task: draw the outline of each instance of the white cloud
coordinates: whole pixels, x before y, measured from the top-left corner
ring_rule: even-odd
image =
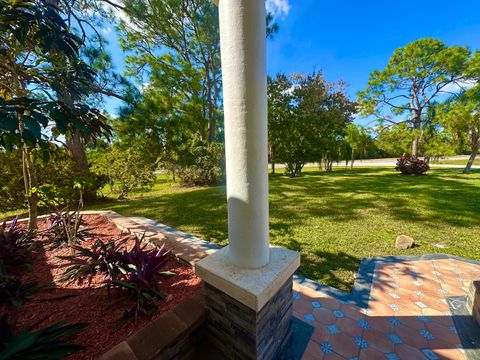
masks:
[[[469,81],[462,81],[455,83],[451,83],[446,86],[442,89],[442,92],[451,93],[456,93],[460,91],[461,90],[467,90],[475,86],[478,82],[471,80]]]
[[[266,1],[267,11],[272,12],[275,17],[283,17],[287,16],[290,10],[290,7],[289,0],[268,0]]]

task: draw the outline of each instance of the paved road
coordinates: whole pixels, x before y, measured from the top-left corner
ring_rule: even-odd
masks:
[[[354,163],[354,167],[396,167],[397,158],[385,158],[383,159],[378,159],[356,160]],[[461,160],[466,163],[462,165],[446,164],[430,164],[431,167],[448,168],[456,168],[463,169],[465,166],[469,157],[470,156],[460,155],[458,156],[453,156],[448,158],[448,160]],[[345,161],[333,164],[334,167],[345,167]],[[309,163],[304,166],[307,167],[316,167],[319,165],[316,163]],[[284,164],[276,164],[276,168],[284,168]],[[471,169],[480,169],[480,165],[474,165]]]

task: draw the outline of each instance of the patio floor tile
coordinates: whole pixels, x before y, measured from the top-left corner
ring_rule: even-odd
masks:
[[[336,298],[335,293],[318,291],[296,285],[293,289],[299,293],[294,296],[294,314],[317,328],[302,359],[385,359],[389,360],[402,359],[441,359],[466,360],[465,354],[462,350],[460,336],[457,332],[447,299],[452,296],[466,296],[470,279],[480,279],[480,265],[466,263],[455,259],[443,258],[432,260],[415,260],[381,263],[376,264],[371,282],[370,292],[361,294],[363,302],[356,302],[354,295],[345,301],[343,297]]]

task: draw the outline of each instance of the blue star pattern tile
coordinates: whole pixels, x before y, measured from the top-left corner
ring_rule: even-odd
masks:
[[[344,313],[343,312],[339,310],[335,310],[333,313],[333,315],[337,318],[342,318],[344,317]]]
[[[329,355],[333,353],[333,348],[329,342],[324,342],[319,344],[321,350],[325,355]]]
[[[421,349],[422,352],[428,360],[440,360],[438,356],[430,349]]]
[[[354,338],[354,343],[361,349],[366,349],[368,348],[368,344],[363,337],[359,336],[358,336]]]
[[[392,352],[385,354],[385,358],[388,360],[401,360],[401,359],[396,353]]]
[[[418,319],[422,322],[425,323],[429,323],[430,321],[431,320],[427,317],[423,315],[419,316],[418,315]]]
[[[388,336],[389,341],[395,345],[403,344],[402,343],[402,341],[400,337],[395,333],[389,333]]]
[[[313,308],[320,308],[321,306],[321,304],[317,301],[312,301],[311,303]]]
[[[358,322],[359,326],[363,329],[368,330],[372,329],[371,328],[370,324],[364,319],[360,319]]]
[[[310,323],[314,322],[315,319],[313,315],[309,313],[308,313],[303,316],[305,321],[309,322]]]
[[[327,331],[331,334],[339,334],[341,332],[339,328],[336,325],[332,324],[333,325],[328,325],[327,327]]]
[[[391,317],[388,319],[391,324],[395,327],[400,326],[401,323],[399,319],[395,317]]]
[[[293,291],[293,300],[300,300],[301,296],[299,292]]]
[[[436,338],[426,329],[422,329],[421,328],[420,333],[425,339],[429,340],[433,340]]]

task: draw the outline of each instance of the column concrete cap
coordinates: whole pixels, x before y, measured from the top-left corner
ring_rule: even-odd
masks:
[[[213,254],[208,256],[195,264],[195,271],[197,275],[210,285],[218,289],[257,312],[261,310],[266,303],[271,299],[300,266],[300,255],[298,252],[279,247],[270,247],[270,261],[266,266],[255,269],[247,269],[238,267],[229,263],[229,247],[227,246]]]

